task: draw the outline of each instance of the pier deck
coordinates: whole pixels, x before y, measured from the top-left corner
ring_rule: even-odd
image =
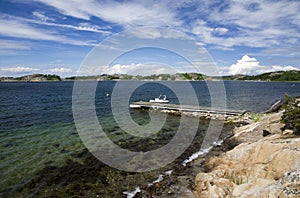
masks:
[[[205,107],[200,106],[184,105],[174,104],[164,103],[160,103],[144,102],[140,101],[142,102],[134,102],[130,104],[130,108],[145,109],[167,110],[171,111],[186,112],[194,112],[212,114],[232,115],[242,115],[248,111],[244,110],[224,109],[219,108]]]

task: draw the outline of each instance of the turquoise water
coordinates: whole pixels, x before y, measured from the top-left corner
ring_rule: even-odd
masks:
[[[52,166],[59,167],[65,165],[67,160],[70,159],[82,163],[82,159],[74,157],[73,154],[77,153],[85,148],[78,135],[74,124],[72,110],[72,94],[73,82],[53,82],[49,83],[0,83],[0,99],[1,103],[0,110],[0,172],[1,176],[0,187],[1,194],[8,194],[13,193],[24,185],[40,171],[48,166]],[[142,139],[138,140],[127,134],[117,126],[111,114],[110,103],[110,97],[105,96],[107,92],[111,95],[115,82],[110,81],[98,83],[95,106],[100,123],[104,126],[105,131],[112,140],[120,145],[132,150],[140,150],[157,148],[165,144],[172,138],[178,127],[180,117],[169,116],[166,123],[161,131],[154,139],[148,140]],[[261,83],[230,81],[226,81],[225,85],[227,97],[227,104],[229,108],[244,109],[258,112],[266,110],[275,102],[279,99],[283,98],[285,93],[294,96],[300,95],[300,83]],[[178,99],[174,93],[166,87],[152,82],[145,85],[136,90],[131,98],[132,101],[147,100],[156,97],[162,93],[167,95],[171,103],[178,103]],[[210,106],[210,101],[209,94],[205,82],[191,82],[198,96],[200,105],[205,106]],[[132,111],[132,116],[135,121],[142,125],[149,122],[148,112]],[[207,123],[200,121],[200,127],[199,131],[204,131],[207,127]],[[169,82],[176,83],[179,88],[182,82]],[[142,147],[143,141],[148,148]],[[130,140],[133,145],[129,146]]]
[[[2,131],[0,135],[1,143],[0,141],[1,163],[0,167],[1,173],[1,178],[0,189],[1,191],[9,187],[13,187],[33,177],[36,172],[41,170],[44,166],[49,164],[57,166],[64,164],[67,158],[70,158],[70,153],[83,149],[84,147],[79,138],[75,130],[75,127],[73,123],[58,123],[54,124],[44,124],[16,129],[7,131]]]

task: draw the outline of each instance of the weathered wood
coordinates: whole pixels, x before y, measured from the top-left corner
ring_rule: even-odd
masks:
[[[132,108],[149,109],[165,110],[169,110],[183,112],[195,112],[213,114],[233,115],[242,115],[248,111],[244,110],[225,109],[210,107],[195,106],[189,105],[169,104],[170,103],[164,104],[158,103],[144,102],[140,101],[142,102],[134,102],[130,104],[131,109]]]

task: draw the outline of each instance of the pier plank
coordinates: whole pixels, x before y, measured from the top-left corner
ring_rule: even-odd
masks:
[[[142,102],[134,102],[130,104],[130,108],[150,109],[163,110],[183,111],[188,112],[192,112],[207,113],[214,114],[233,115],[242,115],[248,111],[244,110],[226,109],[211,107],[196,106],[188,105],[173,104],[165,103],[160,103],[144,102],[140,101]]]

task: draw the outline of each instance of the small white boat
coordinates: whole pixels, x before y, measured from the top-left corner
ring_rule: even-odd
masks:
[[[132,108],[141,108],[141,105],[135,104],[130,104],[129,107]]]
[[[167,99],[166,95],[160,95],[159,97],[154,99],[153,101],[153,99],[149,100],[149,102],[154,103],[168,103],[169,101]]]

